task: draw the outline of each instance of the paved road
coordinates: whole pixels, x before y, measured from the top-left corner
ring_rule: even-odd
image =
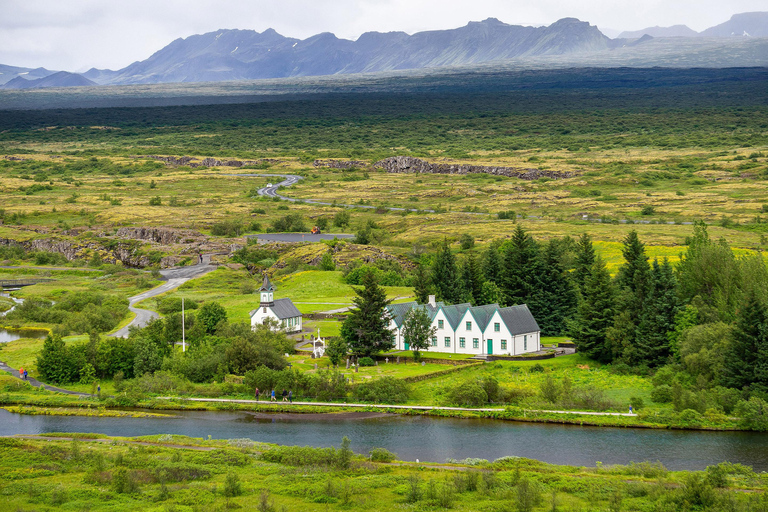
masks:
[[[135,307],[136,304],[148,298],[162,294],[174,289],[189,280],[203,275],[215,269],[217,267],[210,264],[210,255],[203,255],[203,262],[192,266],[180,267],[159,271],[163,277],[167,282],[155,288],[151,289],[129,298],[129,310],[137,316],[127,325],[108,335],[114,337],[127,337],[131,327],[143,327],[153,319],[158,318],[158,314],[153,311]]]

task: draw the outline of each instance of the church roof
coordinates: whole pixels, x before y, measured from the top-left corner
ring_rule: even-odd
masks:
[[[272,306],[267,306],[267,309],[269,309],[281,320],[289,318],[293,318],[302,316],[301,312],[296,307],[289,298],[276,299]],[[249,315],[252,317],[260,309],[258,308],[250,311]]]
[[[266,273],[265,273],[263,277],[263,282],[261,287],[258,291],[270,291],[274,292],[275,288],[273,284],[270,281]]]

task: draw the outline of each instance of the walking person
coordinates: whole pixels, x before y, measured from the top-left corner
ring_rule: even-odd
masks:
[[[629,414],[633,414],[633,408],[631,404],[629,406]]]
[[[25,381],[28,380],[28,372],[25,368],[24,370],[24,379]]]
[[[19,370],[19,378],[23,380],[24,380],[24,370],[25,369],[21,368]]]
[[[272,389],[271,394],[271,401],[276,401],[275,395],[275,391],[276,390]]]
[[[286,389],[283,389],[282,394],[282,402],[288,401],[287,399],[288,393]]]
[[[292,404],[292,390],[289,390],[288,395],[289,402]]]
[[[259,401],[260,390],[257,386],[255,389],[255,400],[258,401]]]

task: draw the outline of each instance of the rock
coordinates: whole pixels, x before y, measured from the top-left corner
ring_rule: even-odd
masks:
[[[367,167],[367,164],[365,162],[353,160],[346,161],[342,160],[332,160],[316,160],[312,163],[314,167],[322,167],[338,169],[343,169],[358,168]]]
[[[121,227],[116,231],[116,236],[120,238],[124,238],[150,241],[163,244],[170,244],[179,243],[184,237],[185,239],[203,237],[202,233],[191,230],[182,230],[160,227]]]
[[[463,175],[473,173],[481,173],[518,178],[526,180],[533,180],[543,177],[554,179],[570,178],[577,174],[572,172],[557,172],[532,168],[525,168],[485,166],[458,164],[434,164],[417,158],[404,156],[388,157],[373,164],[374,167],[379,168],[391,173],[423,173],[446,174],[456,174]]]

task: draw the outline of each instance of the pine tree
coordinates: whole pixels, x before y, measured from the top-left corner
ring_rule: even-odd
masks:
[[[511,240],[504,252],[504,264],[501,276],[502,281],[501,286],[507,305],[525,304],[532,305],[534,297],[537,268],[537,256],[538,248],[536,242],[524,230],[522,226],[518,224]]]
[[[455,256],[450,249],[447,240],[444,240],[442,248],[436,256],[432,269],[432,281],[436,294],[438,300],[444,301],[449,304],[457,304],[463,302],[463,290],[457,265]]]
[[[678,296],[678,285],[672,267],[665,257],[661,265],[656,258],[652,265],[650,276],[650,288],[644,304],[636,337],[639,357],[642,362],[652,366],[660,366],[667,363],[671,353],[669,333],[675,330],[675,319],[680,307]]]
[[[576,292],[566,271],[562,264],[562,252],[557,241],[552,240],[546,244],[540,255],[539,271],[536,276],[535,294],[536,298],[529,306],[540,327],[543,334],[551,336],[561,335],[566,330],[566,323],[575,313],[577,298]]]
[[[768,349],[768,313],[765,305],[756,292],[752,291],[747,294],[737,316],[736,325],[730,349],[725,355],[724,385],[728,387],[743,388],[758,383],[758,387],[762,387],[768,384],[764,379],[762,366],[765,361],[764,357]],[[757,381],[759,375],[762,381]]]
[[[502,267],[502,262],[497,243],[493,242],[487,245],[487,247],[483,255],[483,263],[482,268],[485,281],[490,281],[500,286],[501,281]]]
[[[465,301],[469,302],[473,305],[482,305],[482,285],[483,281],[481,272],[474,255],[469,253],[464,260],[461,271],[461,277],[464,293]]]
[[[642,351],[638,344],[637,333],[650,285],[650,268],[644,245],[639,239],[636,230],[631,230],[623,241],[622,252],[625,262],[619,269],[616,280],[618,290],[617,299],[617,311],[621,312],[616,317],[617,322],[613,329],[609,332],[608,337],[615,357],[630,365],[641,364]]]
[[[580,292],[583,288],[587,277],[595,260],[595,253],[590,236],[586,232],[579,237],[576,246],[576,258],[573,273],[573,279]]]
[[[584,290],[580,298],[575,318],[570,324],[570,333],[579,350],[589,357],[601,361],[607,362],[611,360],[611,352],[606,340],[606,332],[613,322],[614,318],[615,296],[613,285],[611,278],[602,259],[598,255],[585,281]]]
[[[392,347],[392,333],[388,327],[389,319],[386,314],[386,306],[392,301],[386,299],[386,293],[378,284],[376,276],[373,272],[364,272],[362,279],[363,288],[353,288],[357,296],[352,300],[356,307],[352,310],[342,325],[341,333],[353,354],[360,356],[368,356]]]
[[[423,265],[419,262],[413,273],[412,283],[413,283],[416,300],[419,304],[424,304],[428,302],[431,291],[431,282],[429,274]]]

